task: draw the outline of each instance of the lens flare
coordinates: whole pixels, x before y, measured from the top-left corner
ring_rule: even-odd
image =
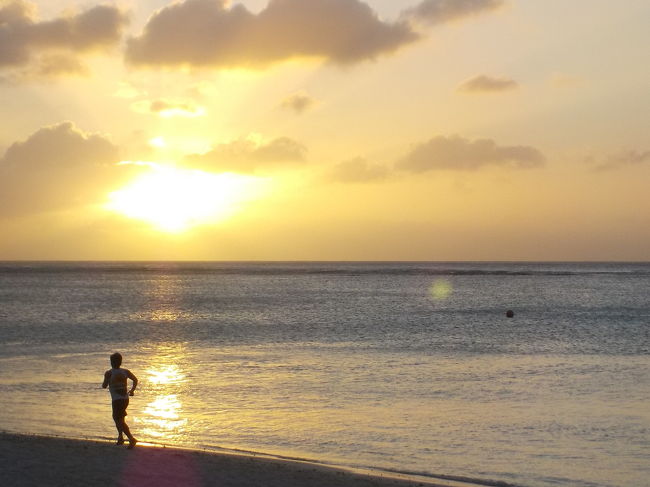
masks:
[[[436,279],[430,288],[430,295],[435,301],[439,301],[444,300],[450,296],[453,290],[452,286],[450,282],[444,279]]]

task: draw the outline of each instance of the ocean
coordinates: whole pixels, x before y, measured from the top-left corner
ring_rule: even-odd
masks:
[[[0,271],[0,430],[95,439],[115,439],[108,392],[100,388],[110,352],[121,351],[124,364],[141,380],[126,418],[139,441],[212,450],[246,451],[441,479],[455,479],[478,485],[610,487],[650,486],[650,263],[403,263],[3,262]]]

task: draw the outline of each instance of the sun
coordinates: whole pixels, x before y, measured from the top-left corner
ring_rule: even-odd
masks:
[[[262,178],[231,173],[211,173],[199,170],[185,169],[149,162],[124,161],[120,164],[131,164],[147,167],[147,172],[137,178],[126,186],[109,194],[106,209],[150,224],[159,230],[170,233],[179,233],[196,226],[219,222],[228,218],[241,209],[244,203],[261,198],[266,191],[267,181]]]

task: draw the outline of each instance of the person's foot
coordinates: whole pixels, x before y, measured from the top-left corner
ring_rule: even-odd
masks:
[[[132,449],[137,443],[137,439],[133,437],[129,439],[129,444],[127,448],[128,449]]]
[[[116,442],[116,445],[122,445],[126,442],[125,441],[123,437],[119,437]]]

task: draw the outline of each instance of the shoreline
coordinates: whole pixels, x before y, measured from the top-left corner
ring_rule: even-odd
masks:
[[[225,451],[221,452],[138,443],[133,450],[114,445],[112,441],[67,438],[63,437],[12,433],[1,431],[0,436],[0,469],[5,484],[18,487],[38,485],[78,487],[95,486],[163,486],[276,487],[324,487],[328,486],[351,487],[454,487],[477,485],[467,482],[419,478],[404,474],[323,464],[315,461],[275,457],[251,452]]]

